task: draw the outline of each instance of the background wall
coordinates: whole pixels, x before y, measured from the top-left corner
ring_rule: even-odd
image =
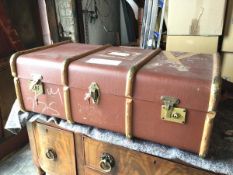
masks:
[[[5,0],[4,2],[6,7],[6,11],[7,11],[10,18],[13,26],[16,30],[18,32],[19,36],[25,47],[25,48],[29,48],[38,46],[43,44],[40,23],[39,15],[38,10],[37,0],[21,0],[16,2],[15,0]]]
[[[96,0],[97,11],[98,17],[95,18],[97,19],[91,19],[89,11],[95,11],[95,5],[94,0],[83,0],[82,3],[82,7],[85,12],[83,15],[84,17],[84,26],[86,30],[85,35],[86,43],[97,44],[105,44],[109,43],[115,45],[119,43],[120,31],[120,1],[118,0]]]

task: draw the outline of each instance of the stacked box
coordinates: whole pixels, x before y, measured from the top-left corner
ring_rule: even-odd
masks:
[[[190,52],[201,53],[209,53],[209,54],[217,52],[218,46],[219,37],[217,36],[210,37],[204,36],[167,36],[167,46],[166,46],[168,51]]]
[[[226,0],[214,0],[214,4],[212,0],[170,0],[168,3],[168,14],[167,31],[168,33],[167,46],[166,50],[171,51],[198,52],[196,53],[214,53],[218,51],[218,38],[222,33],[223,28],[223,24],[225,13]]]

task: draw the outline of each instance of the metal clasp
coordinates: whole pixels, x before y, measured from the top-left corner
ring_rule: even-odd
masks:
[[[84,100],[87,100],[92,99],[92,101],[94,104],[98,104],[100,99],[100,89],[97,83],[96,82],[92,82],[88,89],[89,90],[88,93],[86,93]]]
[[[43,94],[44,94],[44,89],[42,81],[43,78],[42,75],[34,74],[32,76],[32,80],[29,81],[29,90],[31,90],[34,94],[34,99],[36,103],[37,106],[39,102],[38,101],[38,97]]]
[[[29,87],[29,89],[33,92],[38,96],[43,94],[44,93],[44,89],[42,81],[43,78],[42,75],[37,74],[33,74],[32,76],[32,80],[30,80]]]
[[[186,115],[186,109],[182,108],[178,108],[176,107],[180,102],[181,101],[177,98],[168,96],[162,96],[161,99],[162,100],[164,105],[162,105],[161,112],[161,119],[167,121],[178,123],[184,124],[185,123]]]

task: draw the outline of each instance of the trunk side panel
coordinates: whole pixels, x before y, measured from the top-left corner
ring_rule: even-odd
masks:
[[[139,100],[135,100],[133,108],[133,130],[134,136],[140,138],[175,147],[183,149],[197,153],[199,152],[200,145],[206,113],[190,110],[188,111],[187,116],[188,116],[185,124],[180,124],[164,121],[160,118],[160,108],[153,103]]]
[[[124,108],[125,98],[111,95],[108,95],[102,94],[101,97],[99,104],[93,104],[91,101],[87,100],[85,102],[84,97],[88,90],[82,90],[74,88],[71,88],[70,91],[72,95],[71,97],[72,111],[73,117],[76,122],[93,126],[104,129],[106,129],[117,132],[124,133],[124,113],[125,109]]]
[[[23,99],[26,110],[29,111],[35,112],[51,116],[59,117],[60,118],[65,119],[64,103],[63,94],[63,87],[59,85],[55,85],[46,83],[44,83],[44,92],[46,92],[42,95],[38,96],[38,103],[37,103],[35,94],[30,90],[29,89],[29,81],[24,79],[20,79],[21,92],[22,92]]]
[[[117,132],[124,133],[124,125],[125,97],[124,97],[126,78],[127,70],[123,67],[116,67],[92,64],[87,64],[80,62],[79,64],[73,65],[71,64],[69,68],[69,84],[71,88],[70,91],[72,116],[76,122],[93,126],[104,129],[106,129]],[[100,89],[100,100],[98,104],[93,104],[91,99],[86,101],[84,99],[86,94],[88,93],[88,89],[92,82],[96,82]]]

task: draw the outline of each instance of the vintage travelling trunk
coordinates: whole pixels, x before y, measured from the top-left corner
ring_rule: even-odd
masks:
[[[219,66],[219,59],[217,54],[211,55],[187,53],[167,52],[159,50],[145,50],[135,47],[117,47],[89,45],[70,43],[59,43],[52,45],[16,53],[11,59],[11,66],[15,84],[17,96],[20,106],[23,111],[31,111],[54,116],[66,119],[71,122],[75,122],[85,124],[126,134],[128,138],[136,137],[187,150],[197,153],[201,156],[205,156],[207,151],[214,118],[218,95],[220,87]]]

